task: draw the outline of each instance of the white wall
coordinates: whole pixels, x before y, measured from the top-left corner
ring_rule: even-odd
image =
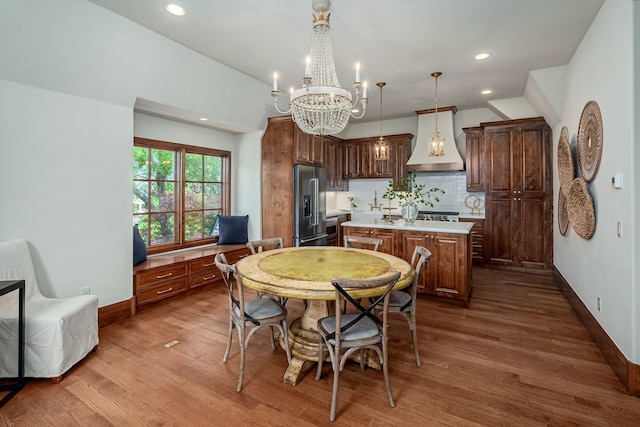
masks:
[[[596,177],[588,186],[594,200],[596,216],[596,231],[590,240],[583,240],[571,229],[562,237],[555,226],[554,245],[556,254],[555,265],[596,319],[627,358],[636,364],[640,362],[638,320],[638,275],[637,232],[638,214],[634,208],[637,192],[633,158],[638,157],[634,145],[634,115],[637,116],[635,90],[633,39],[634,19],[633,8],[639,6],[631,0],[607,0],[603,6],[567,67],[564,109],[561,122],[554,128],[554,135],[558,136],[563,125],[568,127],[571,143],[575,144],[582,109],[588,101],[595,100],[600,107],[603,125],[603,146],[601,163]],[[625,185],[623,189],[612,189],[611,178],[615,173],[623,173]],[[559,189],[556,163],[554,159],[555,196],[556,202]],[[616,237],[616,221],[622,221],[622,238]],[[602,311],[597,310],[597,297],[602,298]]]
[[[129,108],[0,80],[0,115],[4,123],[0,127],[0,155],[2,162],[0,169],[0,240],[25,239],[29,242],[41,291],[47,297],[65,297],[80,294],[80,288],[90,286],[92,293],[99,295],[101,306],[131,297],[132,249],[131,221],[132,151],[133,114]]]
[[[84,0],[30,0],[3,2],[0,19],[0,52],[0,109],[4,123],[0,127],[0,196],[0,240],[23,238],[29,240],[35,259],[37,276],[45,295],[61,297],[80,294],[80,287],[90,286],[102,306],[129,299],[132,294],[132,249],[131,226],[132,153],[134,130],[134,103],[140,98],[210,117],[251,131],[241,136],[197,129],[187,131],[176,123],[157,133],[139,122],[141,134],[169,140],[174,136],[185,137],[196,145],[208,135],[224,138],[226,146],[250,160],[241,167],[254,171],[242,176],[242,196],[236,200],[239,186],[232,182],[232,212],[251,214],[253,234],[260,215],[255,214],[260,192],[259,162],[247,152],[260,146],[261,130],[266,126],[269,86],[181,46],[105,9]],[[240,166],[232,166],[232,179],[237,180]]]
[[[234,136],[237,147],[233,170],[233,210],[238,214],[249,214],[249,239],[254,240],[262,238],[261,231],[262,218],[261,217],[261,208],[262,204],[261,195],[261,143],[263,131],[243,134]]]

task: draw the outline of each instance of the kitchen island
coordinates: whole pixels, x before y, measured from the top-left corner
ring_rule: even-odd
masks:
[[[391,223],[380,218],[366,218],[341,223],[343,234],[379,238],[383,242],[378,250],[402,258],[410,263],[414,248],[419,245],[428,249],[432,254],[430,261],[423,270],[419,279],[417,291],[422,294],[460,302],[466,307],[471,293],[472,244],[470,231],[474,223],[465,222],[427,221],[418,220],[413,223],[408,223],[403,220],[395,220]]]

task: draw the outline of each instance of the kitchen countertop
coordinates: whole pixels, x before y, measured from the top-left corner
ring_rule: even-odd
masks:
[[[350,213],[350,211],[344,210],[334,210],[330,211],[327,211],[326,214],[327,217],[334,217],[340,215],[345,215]]]
[[[464,234],[468,234],[474,223],[464,222],[432,221],[417,220],[413,223],[408,223],[403,220],[396,220],[392,223],[385,222],[384,220],[376,218],[366,218],[364,219],[353,220],[342,223],[342,227],[353,227],[374,228],[404,230],[410,230],[432,232],[440,232]]]
[[[328,217],[332,217],[340,215],[350,214],[350,212],[355,219],[365,218],[369,219],[375,217],[382,218],[382,216],[387,214],[388,210],[383,211],[374,211],[358,210],[354,211],[342,210],[338,209],[338,210],[327,211],[326,216]],[[468,212],[464,213],[459,213],[459,218],[468,219],[485,219],[485,213],[481,212],[477,214],[473,214]],[[401,213],[400,209],[394,209],[390,211],[392,215],[400,215]]]
[[[477,214],[465,213],[461,213],[459,214],[459,218],[468,219],[485,219],[485,214],[486,213],[482,212]]]

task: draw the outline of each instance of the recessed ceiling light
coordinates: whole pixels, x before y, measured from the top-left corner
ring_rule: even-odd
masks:
[[[477,60],[485,60],[491,57],[491,54],[489,53],[480,53],[475,56],[476,61]]]
[[[208,118],[204,117],[200,117],[202,118],[199,118],[199,120],[204,122],[208,121]]]
[[[168,3],[164,5],[165,10],[169,13],[175,16],[184,16],[186,12],[184,8],[176,4],[170,3]]]
[[[481,91],[481,94],[486,95],[492,94],[493,92],[493,90],[489,89],[488,89]]]

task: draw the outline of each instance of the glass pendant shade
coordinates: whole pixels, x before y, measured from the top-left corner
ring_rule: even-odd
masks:
[[[375,160],[387,160],[388,156],[388,149],[385,139],[384,141],[383,131],[382,108],[382,88],[387,84],[384,82],[378,82],[377,85],[380,89],[380,116],[379,120],[380,126],[380,136],[375,146]]]

